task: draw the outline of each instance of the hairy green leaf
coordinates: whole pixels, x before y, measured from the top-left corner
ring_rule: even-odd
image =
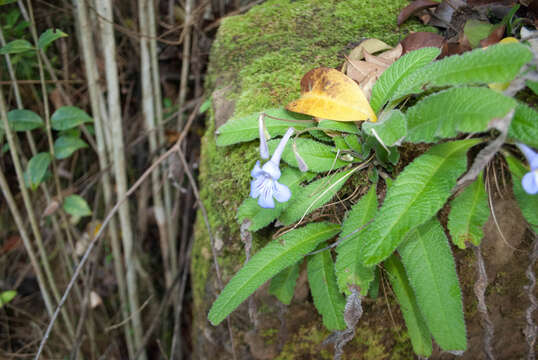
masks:
[[[92,122],[93,120],[86,112],[81,109],[77,107],[71,106],[63,106],[56,110],[53,114],[51,118],[51,125],[54,130],[60,131],[69,129],[80,125],[88,122]]]
[[[447,138],[456,136],[458,132],[481,132],[486,130],[490,121],[494,118],[501,118],[517,105],[514,99],[487,88],[479,87],[460,87],[442,91],[427,97],[407,110],[407,117],[408,135],[405,141],[416,142],[434,142],[441,138]]]
[[[264,113],[268,115],[290,121],[283,121],[265,117],[265,122],[266,128],[271,136],[283,135],[289,127],[293,127],[298,130],[301,130],[315,125],[312,121],[305,121],[313,119],[312,117],[288,111],[283,108],[268,109],[245,116],[239,117],[233,117],[224,124],[218,128],[216,132],[217,136],[216,144],[219,146],[226,146],[241,142],[250,141],[259,138],[258,120],[260,113]]]
[[[309,224],[304,227],[295,229],[287,233],[278,239],[272,241],[251,258],[228,283],[210,309],[208,316],[209,321],[215,326],[222,321],[261,285],[287,267],[293,265],[309,252],[313,250],[321,242],[329,239],[339,232],[339,225],[323,222]]]
[[[22,53],[27,51],[34,50],[34,48],[31,44],[31,43],[26,40],[22,39],[18,39],[8,43],[0,49],[0,53],[1,55],[10,54],[15,54]]]
[[[532,230],[538,235],[538,202],[537,195],[528,194],[523,188],[521,183],[522,177],[530,170],[525,165],[515,158],[511,156],[506,156],[506,159],[509,166],[512,177],[513,189],[514,195],[524,217],[529,224]]]
[[[27,169],[24,177],[28,180],[27,186],[34,190],[40,185],[46,173],[51,162],[51,158],[50,153],[46,152],[41,152],[32,157],[28,163]]]
[[[459,350],[465,350],[467,346],[466,332],[463,311],[461,292],[454,261],[448,241],[438,220],[434,217],[422,225],[412,230],[398,249],[410,283],[415,293],[418,305],[429,329],[437,343],[444,351]]]
[[[432,61],[440,54],[440,49],[433,47],[426,47],[406,54],[400,58],[395,62],[385,71],[382,74],[374,85],[372,92],[370,103],[371,106],[376,113],[382,108],[387,101],[391,99],[403,80]]]
[[[286,225],[288,225],[298,220],[327,203],[330,199],[331,200],[355,170],[356,169],[352,169],[336,173],[330,176],[319,179],[304,187],[301,187],[293,197],[289,200],[290,204],[282,213],[279,220]]]
[[[72,215],[81,217],[88,216],[92,214],[92,212],[87,203],[81,196],[75,194],[69,196],[65,198],[63,204],[63,208],[67,213]]]
[[[303,138],[295,139],[297,152],[306,163],[309,171],[320,172],[324,172],[339,168],[349,164],[348,162],[339,159],[335,148],[311,139]],[[286,147],[281,158],[291,166],[298,167],[298,164],[292,148],[292,139]],[[271,153],[273,153],[280,141],[275,139],[268,142],[268,146]]]
[[[364,263],[371,266],[381,262],[391,254],[401,242],[409,231],[434,215],[444,204],[450,195],[458,177],[463,173],[466,168],[467,162],[466,153],[468,149],[479,142],[475,139],[470,139],[439,144],[433,147],[429,151],[417,158],[405,168],[388,191],[383,204],[372,223],[366,228],[361,236],[360,252]]]
[[[361,262],[359,250],[360,241],[362,241],[360,229],[372,220],[377,210],[378,205],[375,185],[373,185],[367,193],[354,205],[344,221],[342,227],[342,231],[339,237],[340,242],[336,249],[337,255],[335,267],[340,291],[350,295],[349,285],[354,285],[360,288],[361,294],[365,295],[374,276],[374,267],[367,267]]]
[[[465,242],[468,241],[475,245],[479,245],[484,235],[483,231],[483,227],[489,216],[489,209],[487,196],[483,182],[482,175],[481,175],[470,185],[452,201],[447,227],[448,227],[453,243],[462,249],[465,249]]]
[[[258,205],[257,199],[254,199],[249,196],[242,203],[238,210],[237,217],[240,224],[246,219],[250,219],[251,223],[248,231],[256,231],[268,225],[276,219],[281,214],[284,209],[288,207],[290,202],[281,203],[276,200],[274,208],[263,208]],[[286,167],[282,172],[279,182],[287,186],[290,190],[292,194],[292,198],[301,190],[300,183],[306,180],[311,180],[314,174],[308,172],[306,173],[302,173],[297,169]]]
[[[38,42],[38,46],[40,49],[44,49],[54,41],[58,39],[63,37],[67,37],[69,35],[58,29],[54,30],[55,29],[48,29],[40,35]]]
[[[350,149],[354,150],[357,154],[363,156],[362,152],[363,150],[362,145],[359,140],[359,137],[353,134],[351,134],[344,137],[346,143],[349,147]]]
[[[346,324],[343,315],[346,302],[344,297],[338,290],[332,257],[330,250],[325,250],[309,257],[307,264],[308,280],[315,307],[322,316],[323,323],[327,329],[332,331],[337,330],[342,330],[346,328]]]
[[[451,85],[472,84],[482,84],[511,81],[518,73],[521,67],[532,59],[532,53],[528,47],[519,43],[510,43],[492,45],[485,49],[480,48],[463,54],[446,57],[430,64],[417,71],[411,76],[403,80],[391,99],[398,99],[409,94],[420,93],[429,88]]]
[[[76,151],[82,148],[88,147],[88,145],[81,139],[77,137],[66,136],[62,136],[55,140],[54,147],[54,151],[56,159],[63,159],[68,157]]]
[[[376,136],[387,146],[399,145],[403,139],[407,134],[407,122],[406,115],[398,110],[391,110],[383,113],[378,122],[374,123],[370,122],[364,122],[362,126],[363,131],[370,136]]]
[[[290,304],[293,297],[297,279],[299,275],[299,263],[295,263],[295,264],[288,267],[281,271],[271,279],[271,281],[269,289],[269,293],[277,297],[283,304],[288,305]]]
[[[526,86],[530,88],[534,93],[536,95],[538,95],[538,81],[534,81],[528,80],[526,82]]]
[[[357,126],[355,122],[346,122],[323,119],[319,121],[318,126],[319,129],[330,130],[347,133],[354,134],[360,134],[360,131]]]
[[[397,299],[408,330],[408,334],[412,344],[414,352],[418,355],[425,357],[429,357],[432,352],[432,346],[431,335],[421,312],[414,293],[411,287],[403,266],[399,258],[394,254],[384,261],[384,268]]]
[[[23,109],[16,109],[8,112],[8,119],[10,127],[14,131],[28,131],[39,128],[43,127],[44,123],[40,116],[34,112],[29,110]]]
[[[538,148],[538,112],[534,109],[524,104],[519,103],[516,107],[514,115],[509,129],[508,136],[516,141],[524,143],[530,146]]]

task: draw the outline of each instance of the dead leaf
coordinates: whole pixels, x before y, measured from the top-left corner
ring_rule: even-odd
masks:
[[[391,64],[401,57],[403,52],[403,46],[399,43],[397,46],[392,49],[385,51],[379,55],[377,56],[380,58],[388,60],[390,64]]]
[[[491,32],[487,38],[483,39],[479,42],[481,47],[485,47],[496,44],[497,43],[501,40],[504,34],[505,30],[505,26],[501,25],[496,28]]]
[[[354,80],[360,84],[366,77],[372,73],[379,73],[379,76],[388,66],[381,66],[371,63],[364,61],[355,61],[349,60],[349,65],[347,71],[347,76]]]
[[[365,60],[367,62],[383,68],[384,67],[386,68],[392,64],[393,63],[389,60],[385,59],[380,56],[376,56],[372,55],[366,51],[362,51],[364,52]]]
[[[414,15],[418,12],[428,8],[435,7],[439,6],[439,3],[434,1],[428,0],[415,0],[403,9],[398,16],[397,24],[399,26],[409,18]]]
[[[443,0],[435,10],[434,15],[428,24],[430,25],[446,29],[449,28],[452,21],[452,17],[456,10],[462,7],[466,6],[465,2],[461,0]]]
[[[92,290],[90,293],[90,308],[95,309],[95,308],[103,303],[102,299],[98,293]]]
[[[292,111],[309,115],[314,117],[339,121],[361,121],[368,120],[374,122],[378,120],[363,92],[357,83],[343,73],[335,69],[320,67],[312,70],[303,76],[301,83],[301,97],[287,105],[286,109]]]
[[[42,215],[42,217],[49,216],[56,212],[60,205],[58,201],[54,199],[47,205]]]
[[[3,243],[1,248],[0,250],[0,254],[4,255],[20,246],[22,244],[20,236],[16,235],[12,235]]]
[[[410,34],[401,42],[403,49],[403,55],[411,51],[426,47],[435,47],[442,48],[443,44],[445,40],[443,36],[430,32],[417,32]]]
[[[357,46],[352,50],[348,56],[348,59],[358,61],[364,59],[364,55],[363,50],[366,50],[368,53],[373,54],[385,50],[392,49],[392,47],[384,42],[380,40],[373,38],[369,38],[364,40]],[[342,68],[342,72],[345,73],[347,72],[347,61]]]

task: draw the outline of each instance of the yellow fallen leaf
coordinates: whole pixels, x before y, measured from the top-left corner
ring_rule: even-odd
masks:
[[[340,121],[362,121],[366,120],[374,122],[378,120],[374,112],[359,85],[343,73],[335,69],[320,67],[312,70],[305,74],[301,81],[301,97],[287,105],[286,109],[292,111],[309,115],[319,118]]]

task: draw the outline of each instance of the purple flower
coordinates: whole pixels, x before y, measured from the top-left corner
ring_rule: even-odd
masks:
[[[538,194],[538,153],[526,145],[519,143],[517,145],[522,152],[525,156],[530,166],[531,171],[524,175],[522,179],[522,186],[525,191],[531,195]]]
[[[258,204],[264,208],[275,208],[274,198],[279,202],[285,202],[289,200],[291,196],[291,192],[287,186],[278,182],[281,175],[279,167],[281,157],[286,144],[294,131],[294,128],[289,128],[283,137],[270,160],[261,167],[259,160],[250,174],[255,179],[251,181],[251,187],[250,196],[255,199],[258,198]],[[260,150],[262,158],[268,156],[268,150],[266,154],[263,149],[268,149],[264,133],[260,129]],[[259,126],[262,128],[263,124]]]

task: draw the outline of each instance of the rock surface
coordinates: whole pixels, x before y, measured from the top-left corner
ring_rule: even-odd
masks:
[[[245,262],[245,256],[236,219],[237,208],[248,195],[251,169],[259,157],[256,142],[218,148],[215,143],[215,130],[232,116],[241,116],[268,108],[282,106],[299,96],[299,82],[303,74],[317,66],[339,67],[350,49],[363,38],[376,37],[394,46],[406,33],[422,27],[413,21],[399,29],[395,26],[397,14],[408,2],[401,0],[378,2],[359,0],[307,0],[295,1],[273,0],[252,8],[247,14],[225,19],[220,27],[211,55],[207,89],[212,95],[212,108],[206,133],[203,138],[200,166],[200,181],[201,197],[207,212],[213,239],[220,244],[217,254],[223,284],[227,283]],[[256,311],[249,316],[248,300],[229,316],[236,359],[333,359],[332,345],[321,345],[330,333],[323,326],[309,295],[305,269],[302,268],[292,303],[288,307],[280,304],[276,298],[268,293],[266,284],[252,296],[250,308]],[[498,222],[516,230],[503,237],[522,251],[513,251],[500,241],[493,221],[486,226],[485,252],[486,266],[492,265],[487,300],[496,331],[494,345],[499,359],[520,358],[527,352],[522,330],[525,326],[524,309],[529,305],[523,289],[526,282],[524,272],[528,262],[528,243],[524,239],[520,213],[518,226],[514,226],[514,207],[499,200],[502,208],[511,207],[511,211],[502,210],[497,216]],[[232,359],[232,347],[226,321],[214,328],[207,320],[207,313],[220,288],[213,262],[209,234],[200,211],[195,232],[195,243],[192,256],[193,320],[193,359]],[[367,301],[354,339],[345,346],[345,359],[415,359],[400,312],[390,289],[386,285],[381,287],[378,298]],[[482,346],[483,333],[472,287],[476,279],[476,263],[472,250],[454,250],[463,290],[470,349],[464,354],[463,359],[483,359]],[[253,253],[269,240],[272,231],[262,230],[254,234]],[[431,358],[449,359],[455,356],[437,352]]]

